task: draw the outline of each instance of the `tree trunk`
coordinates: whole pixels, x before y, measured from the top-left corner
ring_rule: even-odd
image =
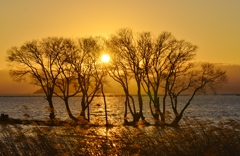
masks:
[[[141,115],[138,111],[137,113],[132,114],[133,117],[133,121],[130,122],[126,119],[124,119],[124,124],[127,125],[133,126],[137,124],[137,121],[138,123],[141,117]]]
[[[171,126],[179,126],[179,122],[182,118],[182,114],[175,114],[175,118],[171,124]]]
[[[81,113],[80,111],[80,116],[84,119],[86,119],[86,116],[85,109],[82,108]]]
[[[155,110],[155,114],[154,112],[153,116],[155,120],[159,121],[160,113],[160,109],[156,107],[154,108]]]
[[[127,103],[127,99],[125,102],[124,115],[124,121],[126,119],[127,115],[127,106],[128,108]]]
[[[50,110],[49,108],[50,112],[50,115],[49,116],[51,120],[55,119],[54,106],[53,105],[52,98],[47,98],[49,104]]]
[[[89,104],[87,108],[88,114],[88,118],[87,119],[89,123],[90,121],[90,106]]]
[[[77,121],[77,118],[73,116],[69,107],[68,100],[67,99],[63,100],[65,101],[65,105],[67,110],[67,112],[70,118],[74,120],[75,121]]]
[[[141,93],[141,89],[140,86],[141,88],[140,83],[139,81],[137,85],[138,85],[138,92],[137,90],[138,96],[139,108],[139,110],[140,108],[139,113],[134,114],[137,116],[139,115],[143,121],[144,119],[145,121],[145,117],[143,115],[143,111],[142,113],[143,107],[143,102]]]
[[[159,118],[161,113],[159,105],[160,105],[159,102],[159,97],[157,97],[157,93],[155,93],[154,96],[154,105],[155,113],[153,115],[154,119],[158,122],[159,122]]]
[[[82,101],[81,104],[82,109],[80,113],[80,116],[84,118],[82,119],[86,119],[86,112],[85,114],[86,109],[85,105],[85,101]]]
[[[160,113],[161,119],[161,124],[165,124],[165,114],[164,113]]]
[[[104,102],[105,116],[106,127],[108,124],[108,119],[107,108],[106,99],[103,88],[103,84],[101,84],[101,90]]]
[[[89,122],[88,118],[86,116],[86,111],[87,107],[84,105],[82,105],[82,109],[80,113],[80,117],[81,123],[83,120],[83,123]]]
[[[142,114],[137,112],[137,114],[136,112],[133,116],[133,122],[134,124],[138,122],[139,122],[139,121],[142,116]]]

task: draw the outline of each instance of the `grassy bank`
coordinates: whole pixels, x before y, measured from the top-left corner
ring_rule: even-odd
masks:
[[[218,122],[206,121],[202,121],[195,119],[184,118],[179,128],[167,127],[161,127],[138,125],[137,127],[121,126],[114,126],[106,128],[105,126],[91,126],[87,125],[83,126],[73,126],[66,124],[63,126],[42,126],[30,125],[26,126],[22,125],[1,125],[0,144],[0,155],[8,156],[13,155],[20,155],[24,156],[33,155],[43,156],[62,155],[172,155],[225,155],[232,155],[230,156],[240,155],[240,120],[224,120],[220,118]]]

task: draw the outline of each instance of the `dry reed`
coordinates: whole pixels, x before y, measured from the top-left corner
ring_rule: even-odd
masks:
[[[127,126],[112,126],[110,127],[85,125],[85,126],[65,124],[64,126],[38,126],[35,124],[25,126],[23,125],[7,125],[1,124],[0,131],[0,155],[9,156],[17,155],[22,156],[30,156],[34,155],[43,156],[64,156],[73,155],[71,156],[86,155],[172,155],[193,155],[197,156],[208,155],[232,155],[230,156],[240,155],[240,120],[221,119],[217,122],[210,121],[208,120],[204,121],[193,118],[188,118],[186,116],[179,127],[161,127],[140,125],[135,127]]]

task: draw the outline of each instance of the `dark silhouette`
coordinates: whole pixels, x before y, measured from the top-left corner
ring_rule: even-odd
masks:
[[[126,118],[127,114],[127,105],[133,117],[133,122],[134,124],[140,120],[140,118],[145,121],[145,118],[142,111],[143,111],[143,107],[142,92],[141,84],[143,80],[144,73],[142,67],[142,61],[141,54],[140,54],[138,42],[140,40],[135,39],[132,30],[128,29],[121,29],[115,34],[117,35],[112,35],[108,43],[108,46],[110,50],[113,54],[114,56],[113,60],[114,64],[110,72],[110,76],[116,81],[121,84],[125,93],[126,98],[125,103],[125,123],[129,123],[128,122]],[[132,97],[129,92],[129,88],[128,84],[130,79],[133,79],[136,84],[137,88],[137,100]],[[136,100],[138,103],[139,111],[136,111],[136,105],[135,107]],[[129,104],[132,103],[132,106]]]
[[[62,39],[52,38],[48,38],[40,41],[36,40],[30,41],[32,42],[27,42],[20,47],[13,47],[8,51],[7,56],[7,60],[11,68],[10,73],[14,80],[18,81],[22,81],[28,79],[30,80],[32,84],[36,85],[41,87],[44,92],[46,96],[46,100],[49,102],[50,120],[55,118],[54,108],[53,104],[52,99],[54,92],[55,84],[60,73],[60,70],[56,70],[54,67],[58,55],[60,55],[61,43]]]
[[[8,116],[9,118],[8,114],[6,114],[2,113],[0,117],[0,121],[8,121]]]
[[[207,63],[202,64],[200,69],[193,60],[196,54],[197,46],[183,40],[178,40],[171,35],[171,33],[163,32],[155,38],[150,32],[135,33],[130,29],[120,29],[107,40],[100,37],[95,37],[81,38],[77,40],[53,37],[46,38],[40,41],[36,40],[24,44],[20,47],[13,47],[8,51],[7,60],[12,68],[10,74],[16,81],[30,80],[32,84],[40,86],[44,92],[49,103],[50,119],[55,119],[54,109],[52,101],[53,94],[57,95],[64,101],[69,117],[77,122],[79,118],[72,115],[69,103],[69,98],[79,94],[82,96],[80,118],[85,120],[90,121],[90,105],[98,93],[102,95],[105,108],[106,125],[108,125],[107,106],[104,90],[104,86],[107,82],[106,76],[108,75],[114,80],[120,84],[125,94],[125,103],[124,124],[134,125],[141,120],[146,123],[143,111],[143,101],[142,96],[144,92],[149,96],[149,108],[156,124],[165,125],[177,126],[182,117],[184,112],[188,107],[196,94],[201,91],[212,90],[215,92],[221,85],[227,82],[226,72],[215,68],[213,64]],[[101,62],[100,58],[103,50],[108,50],[111,56],[111,64],[106,64]],[[168,113],[167,111],[167,98],[170,99],[171,108],[174,115],[173,122],[166,121]],[[183,94],[188,94],[189,98],[185,105],[179,109],[178,101],[178,97]],[[137,88],[136,98],[130,93],[129,82],[134,82]],[[128,113],[131,113],[132,121],[128,121]],[[163,97],[161,100],[159,94],[163,92]],[[55,91],[56,86],[60,92]],[[75,88],[71,92],[70,88]]]
[[[214,91],[223,84],[227,82],[227,79],[226,72],[219,69],[216,69],[213,64],[207,63],[201,65],[202,70],[197,70],[189,71],[185,69],[186,68],[182,69],[177,68],[175,72],[171,77],[167,83],[169,83],[168,88],[167,88],[169,96],[170,96],[172,109],[175,115],[175,118],[171,124],[171,125],[176,126],[177,126],[182,117],[184,112],[190,104],[197,92],[206,90],[207,89]],[[183,93],[187,90],[190,95],[188,100],[184,106],[180,109],[179,110],[178,103],[178,97]]]
[[[127,114],[127,109],[128,107],[133,118],[133,123],[137,123],[141,117],[144,121],[142,110],[143,103],[142,98],[142,88],[149,97],[149,106],[151,113],[157,124],[164,125],[178,125],[178,124],[182,117],[183,113],[190,103],[198,91],[202,90],[207,87],[214,90],[223,84],[227,82],[226,72],[216,68],[211,64],[207,63],[202,65],[202,70],[196,70],[196,63],[192,62],[196,54],[197,46],[183,40],[177,40],[169,32],[164,32],[156,38],[153,37],[150,32],[145,32],[134,34],[131,29],[121,29],[114,35],[112,35],[108,43],[108,47],[113,54],[113,64],[109,72],[111,77],[116,81],[122,85],[126,97],[125,104],[125,123],[130,123],[126,120]],[[129,93],[129,89],[128,84],[131,79],[136,83],[138,100],[139,112],[136,111],[135,102],[136,101]],[[166,99],[170,97],[172,109],[175,115],[175,118],[172,123],[166,123],[167,112],[166,109]],[[182,109],[180,113],[178,113],[178,96],[184,93],[190,94],[190,98],[186,105]],[[163,99],[160,101],[159,95],[161,88],[163,91]],[[130,104],[131,101],[132,107]]]
[[[56,60],[54,63],[56,69],[60,71],[60,73],[58,76],[58,78],[55,84],[59,89],[60,93],[59,93],[55,91],[54,93],[64,101],[66,108],[66,110],[70,118],[76,121],[77,121],[77,119],[72,113],[69,104],[69,98],[74,96],[78,93],[80,92],[80,87],[77,83],[77,79],[75,75],[76,75],[73,67],[70,60],[77,51],[78,53],[78,48],[74,40],[69,39],[65,39],[59,38],[61,45],[60,56],[59,54],[56,58]],[[74,90],[70,90],[70,88],[74,88]]]
[[[101,57],[101,52],[103,44],[102,42],[102,38],[96,37],[97,38],[90,37],[88,38],[82,38],[78,39],[77,43],[78,45],[78,50],[70,59],[69,57],[69,61],[74,70],[76,79],[77,79],[77,85],[80,87],[82,99],[81,101],[81,105],[82,111],[81,109],[80,116],[84,119],[90,121],[90,111],[89,107],[97,93],[101,91],[101,86],[104,75],[105,76],[103,72],[102,71],[100,62],[99,58]],[[86,114],[86,110],[87,112],[87,117]]]

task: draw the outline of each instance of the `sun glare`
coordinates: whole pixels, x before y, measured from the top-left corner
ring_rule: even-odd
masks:
[[[108,63],[110,60],[110,56],[107,54],[103,54],[101,58],[102,62]]]

